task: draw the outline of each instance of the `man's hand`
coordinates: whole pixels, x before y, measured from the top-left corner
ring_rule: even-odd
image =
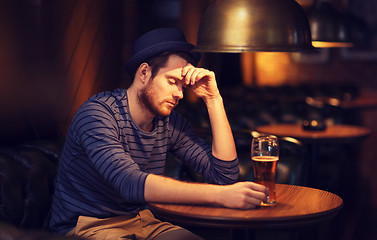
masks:
[[[184,78],[184,84],[190,88],[198,98],[209,99],[215,98],[220,96],[217,86],[216,79],[214,72],[208,70],[203,68],[197,68],[190,64],[188,64],[183,68],[181,73]]]
[[[223,206],[228,208],[249,209],[254,208],[260,205],[261,201],[266,201],[267,199],[268,192],[265,186],[252,182],[244,181],[246,182],[238,182],[234,184],[230,185],[223,186],[219,186],[219,196],[218,203]]]

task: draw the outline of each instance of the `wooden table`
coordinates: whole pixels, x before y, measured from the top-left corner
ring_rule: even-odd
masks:
[[[370,129],[363,127],[359,126],[347,125],[333,125],[327,126],[326,130],[322,131],[313,131],[303,130],[302,126],[298,124],[274,124],[270,125],[266,125],[258,127],[257,131],[269,134],[272,134],[281,137],[286,136],[291,137],[310,143],[329,142],[344,143],[348,143],[353,142],[368,136],[371,132]]]
[[[364,97],[360,98],[356,98],[355,100],[345,100],[340,102],[340,107],[344,109],[361,109],[376,108],[377,106],[377,98],[375,97]]]
[[[339,107],[343,109],[355,110],[357,109],[361,110],[362,109],[376,108],[377,106],[377,97],[376,99],[377,94],[375,93],[370,93],[369,92],[370,96],[365,96],[359,97],[355,99],[351,99],[341,100],[337,98],[327,97],[316,97],[314,98],[308,97],[311,102],[316,103],[320,105],[323,104],[327,104],[335,107]]]
[[[363,127],[359,126],[347,125],[333,125],[327,126],[326,130],[322,131],[313,131],[303,130],[302,126],[298,124],[274,124],[270,125],[266,125],[258,127],[257,131],[264,133],[271,134],[275,135],[279,137],[292,137],[297,139],[303,142],[310,144],[310,159],[309,167],[311,168],[309,171],[309,186],[316,186],[317,182],[318,162],[318,143],[337,143],[335,144],[343,143],[352,143],[360,140],[370,135],[371,133],[370,129]]]
[[[151,203],[149,205],[150,210],[158,217],[164,220],[185,226],[195,226],[219,228],[240,229],[261,229],[294,228],[314,224],[332,218],[339,212],[343,205],[343,200],[335,194],[328,192],[312,188],[291,185],[277,184],[277,199],[278,203],[272,207],[261,207],[256,209],[246,210],[242,210],[208,206],[190,205]]]

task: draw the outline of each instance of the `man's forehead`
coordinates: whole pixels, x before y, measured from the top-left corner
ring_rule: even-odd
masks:
[[[182,76],[182,72],[184,67],[190,64],[189,62],[179,56],[175,55],[171,55],[166,63],[166,65],[160,69],[158,74],[162,74],[166,77],[173,78],[176,80],[183,81],[184,77]]]
[[[180,80],[183,80],[182,72],[184,67],[189,63],[186,62],[185,64],[174,62],[176,63],[168,64],[164,67],[160,69],[159,73],[164,75],[167,76],[176,78]]]
[[[174,79],[176,81],[182,82],[185,86],[184,79],[184,78],[181,73],[181,68],[177,74],[177,72],[171,73],[172,72],[167,72],[165,75],[166,78],[170,79]]]

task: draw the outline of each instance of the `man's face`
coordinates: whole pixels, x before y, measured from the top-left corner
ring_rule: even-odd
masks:
[[[139,99],[146,109],[154,115],[169,116],[173,108],[178,104],[179,100],[183,98],[183,92],[185,86],[183,82],[183,78],[181,74],[182,68],[187,65],[187,61],[180,57],[176,55],[171,55],[168,60],[166,66],[160,69],[159,71],[153,79],[149,79],[147,84],[141,91],[139,95]]]

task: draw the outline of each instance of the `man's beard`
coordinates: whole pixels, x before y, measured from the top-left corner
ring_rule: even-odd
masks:
[[[162,102],[157,102],[157,100],[153,97],[157,95],[155,90],[152,85],[153,85],[153,79],[151,78],[143,89],[141,89],[138,95],[138,98],[141,104],[150,112],[154,115],[157,116],[161,116],[165,117],[169,116],[171,111],[163,111],[162,106]]]

